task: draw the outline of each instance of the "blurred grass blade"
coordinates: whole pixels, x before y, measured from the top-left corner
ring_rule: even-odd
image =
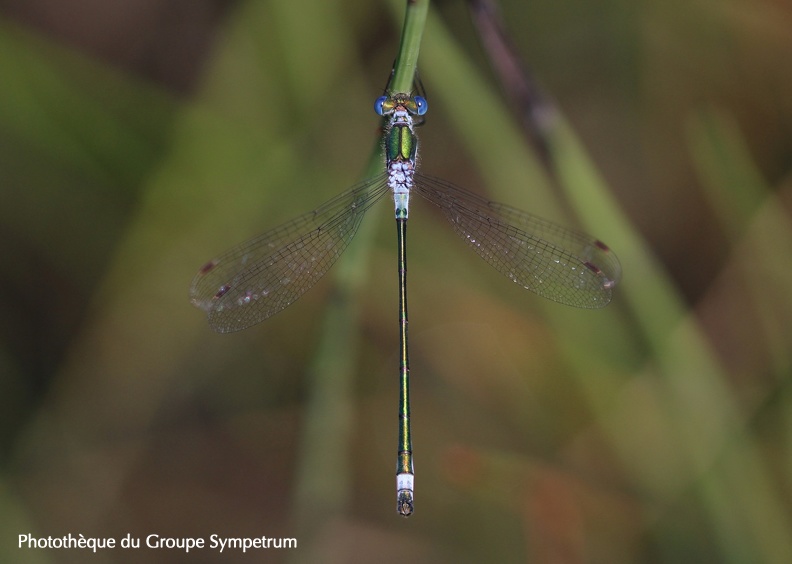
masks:
[[[559,115],[549,136],[551,152],[563,191],[588,231],[594,233],[612,247],[622,262],[624,273],[623,282],[617,289],[616,307],[621,294],[653,351],[646,377],[659,370],[661,392],[667,403],[659,414],[671,442],[682,447],[675,452],[687,481],[679,482],[679,488],[696,487],[721,542],[721,554],[736,562],[759,548],[763,541],[772,540],[773,549],[789,544],[779,533],[787,522],[784,512],[772,496],[767,476],[727,384],[728,380],[693,313],[689,312],[671,280],[640,235],[623,214],[564,117]],[[479,169],[495,190],[502,186],[531,187],[532,199],[540,202],[544,216],[546,207],[558,209],[538,166],[527,153],[502,106],[493,100],[482,80],[438,20],[431,18],[431,31],[424,59],[424,69],[437,80],[432,90],[449,106],[448,115],[457,120],[457,130]],[[635,445],[622,430],[630,424],[613,411],[613,398],[601,397],[589,374],[597,347],[581,347],[581,343],[605,339],[610,335],[596,328],[602,320],[553,311],[547,320],[556,327],[567,360],[578,374],[578,380],[587,391],[624,463],[635,471],[634,478],[653,490],[652,476],[635,463]],[[747,530],[738,525],[747,514],[752,523],[770,525],[770,529],[758,526]],[[738,480],[731,468],[739,468],[752,477],[748,482]],[[478,112],[464,111],[471,99],[476,100]],[[729,465],[721,463],[728,456]]]

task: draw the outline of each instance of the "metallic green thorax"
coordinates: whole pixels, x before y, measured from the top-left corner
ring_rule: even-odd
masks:
[[[394,123],[386,134],[385,142],[386,162],[389,164],[394,161],[406,161],[415,162],[418,146],[416,137],[410,129],[409,125],[401,123]]]

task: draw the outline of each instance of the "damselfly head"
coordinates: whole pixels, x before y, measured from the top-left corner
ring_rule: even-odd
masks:
[[[383,95],[376,99],[374,106],[376,113],[381,116],[386,116],[390,115],[400,108],[414,115],[422,116],[426,114],[428,107],[428,103],[424,97],[417,95],[413,96],[405,93],[397,93],[389,96]]]

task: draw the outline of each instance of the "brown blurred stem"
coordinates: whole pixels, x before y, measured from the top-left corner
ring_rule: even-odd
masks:
[[[553,102],[546,96],[517,54],[502,25],[497,0],[468,0],[468,6],[485,51],[509,102],[520,117],[525,134],[536,150],[545,169],[551,176],[555,176],[555,169],[547,133],[552,126],[555,109]]]

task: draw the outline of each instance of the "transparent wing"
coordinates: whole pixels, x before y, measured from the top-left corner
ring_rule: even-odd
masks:
[[[193,279],[190,290],[191,302],[208,313],[209,322],[214,330],[225,333],[244,329],[260,322],[289,306],[318,281],[334,263],[351,241],[366,211],[388,191],[385,176],[381,175],[363,182],[330,200],[311,212],[236,246],[203,266]]]
[[[605,244],[582,233],[570,230],[522,211],[488,200],[445,181],[416,173],[414,190],[439,207],[456,232],[486,261],[514,282],[542,296],[554,301],[581,308],[598,308],[607,305],[611,299],[612,290],[620,279],[621,269],[617,258]]]

